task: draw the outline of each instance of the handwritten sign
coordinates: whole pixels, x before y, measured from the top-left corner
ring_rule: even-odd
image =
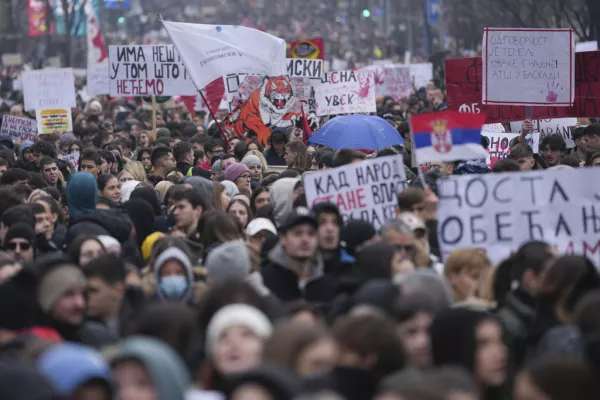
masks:
[[[560,134],[567,144],[567,148],[572,148],[576,146],[572,138],[572,131],[577,122],[577,118],[559,118],[557,119],[541,119],[533,121],[534,129],[535,131],[540,133],[541,138],[548,135],[555,134]],[[521,131],[523,121],[510,122],[511,127],[511,131],[520,133]]]
[[[483,42],[483,104],[571,106],[574,100],[574,57],[572,31],[568,29],[517,29],[485,28]]]
[[[464,112],[483,113],[487,116],[486,123],[520,121],[526,119],[525,106],[482,105],[482,60],[480,56],[474,58],[452,59],[445,61],[447,97],[448,109]],[[564,107],[544,106],[532,107],[532,118],[537,119],[562,118],[569,117],[585,117],[600,115],[600,51],[592,52],[576,53],[575,72],[575,104],[571,107]]]
[[[73,153],[61,156],[58,158],[68,163],[72,166],[72,171],[77,171],[79,166],[80,153],[79,152],[75,152]]]
[[[132,46],[109,46],[109,91],[111,96],[146,96],[159,95],[164,96],[195,95],[197,90],[189,76],[179,55],[173,45],[136,45]]]
[[[287,58],[287,74],[290,78],[295,77],[310,78],[314,78],[321,79],[323,72],[323,60],[317,59],[309,59]]]
[[[414,84],[417,88],[426,87],[429,81],[433,79],[433,67],[432,63],[419,63],[415,64],[409,64],[411,78]]]
[[[73,128],[72,123],[71,109],[47,109],[45,110],[36,110],[37,129],[39,134],[44,134],[72,132]]]
[[[2,126],[0,130],[0,136],[8,136],[15,140],[34,140],[36,135],[36,121],[31,119],[13,116],[7,114],[3,116],[2,122]]]
[[[488,155],[486,158],[486,162],[489,167],[493,167],[496,162],[501,159],[505,159],[510,153],[510,141],[519,136],[519,134],[513,133],[496,132],[484,131],[482,129],[481,135],[487,137],[490,143],[488,149]]]
[[[31,111],[39,109],[45,109],[58,107],[71,108],[76,107],[74,76],[72,67],[62,69],[51,69],[28,71],[23,72],[23,84],[25,107],[26,111]]]
[[[388,220],[395,218],[397,203],[397,196],[406,186],[406,177],[401,155],[376,158],[335,168],[320,172],[304,175],[304,185],[307,202],[310,207],[319,202],[330,202],[337,205],[344,220],[357,219],[366,220],[378,229]]]
[[[555,246],[559,253],[584,255],[600,266],[600,198],[600,182],[593,168],[577,168],[566,170],[552,170],[455,176],[438,181],[439,208],[438,213],[438,236],[442,254],[446,255],[456,248],[482,248],[495,263],[507,257],[523,243],[533,240],[545,241]]]
[[[385,65],[383,68],[383,73],[380,77],[379,82],[377,82],[377,95],[390,96],[397,100],[403,97],[409,96],[412,91],[412,83],[410,69],[408,66],[400,65]]]
[[[89,64],[87,70],[87,93],[92,96],[101,95],[109,95],[109,64],[106,62],[103,63],[99,63]]]
[[[317,116],[359,113],[368,113],[376,111],[374,73],[369,71],[347,71],[336,71],[325,73],[320,81],[314,81],[313,84],[315,95],[316,112]]]

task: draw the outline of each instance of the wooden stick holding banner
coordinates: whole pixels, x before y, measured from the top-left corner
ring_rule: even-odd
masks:
[[[206,100],[202,90],[198,90],[199,93],[203,101],[211,116],[217,125],[218,128],[222,136],[225,141],[228,148],[230,144],[228,139],[216,117],[211,108],[209,104]]]
[[[156,117],[157,111],[157,107],[156,96],[153,95],[152,98],[152,134],[153,140],[156,140],[157,134]]]

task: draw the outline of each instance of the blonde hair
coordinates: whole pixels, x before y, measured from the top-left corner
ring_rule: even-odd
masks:
[[[260,151],[256,150],[250,150],[245,154],[248,155],[254,155],[258,157],[261,161],[262,172],[266,172],[268,169],[268,164],[264,156]]]
[[[484,252],[479,249],[467,248],[469,249],[459,249],[455,250],[449,255],[445,264],[444,273],[447,278],[451,273],[458,274],[465,270],[471,271],[474,270],[486,270],[492,267],[492,263]]]
[[[160,193],[163,200],[164,202],[164,199],[169,188],[175,185],[171,182],[166,180],[159,182],[155,187],[155,189]]]
[[[147,179],[146,172],[142,163],[138,161],[130,161],[125,165],[124,170],[128,172],[133,176],[134,180],[136,180],[140,182],[147,182]]]

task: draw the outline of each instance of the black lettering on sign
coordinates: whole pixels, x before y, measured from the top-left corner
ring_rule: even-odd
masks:
[[[483,220],[484,216],[482,215],[474,215],[470,217],[471,240],[473,244],[481,244],[487,242],[487,233],[484,229],[478,228],[475,225],[477,220]],[[477,240],[478,234],[481,239]]]
[[[596,234],[596,233],[600,232],[600,217],[596,213],[595,206],[592,205],[590,208],[590,213],[588,216],[588,210],[584,205],[582,208],[583,230],[584,234],[592,233]],[[591,221],[592,226],[589,229],[588,225]]]
[[[146,62],[145,56],[143,50],[141,46],[121,46],[117,48],[117,61],[120,62]]]
[[[542,226],[538,223],[534,223],[533,218],[534,215],[540,214],[540,210],[536,210],[532,211],[522,211],[521,214],[526,216],[528,224],[529,232],[529,240],[543,240],[544,238]],[[536,230],[539,235],[535,235]]]
[[[555,237],[559,235],[561,231],[561,227],[565,230],[568,236],[571,236],[571,230],[567,224],[564,217],[562,213],[559,213],[559,216],[556,228],[555,235]]]
[[[461,240],[464,232],[463,224],[460,218],[456,216],[451,216],[442,222],[441,227],[440,235],[443,243],[450,245],[458,244]],[[457,233],[455,237],[447,237],[448,233],[447,231],[449,227],[455,226]]]

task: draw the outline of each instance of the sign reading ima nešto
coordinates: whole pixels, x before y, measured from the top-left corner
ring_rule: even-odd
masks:
[[[563,106],[570,106],[574,103],[575,85],[575,62],[572,33],[571,29],[519,29],[485,28],[483,40],[483,81],[482,103],[494,105],[519,105],[540,106],[544,105]]]
[[[310,207],[319,202],[330,202],[337,205],[344,220],[357,219],[366,220],[378,229],[388,220],[396,218],[397,196],[406,186],[406,177],[403,162],[401,155],[376,158],[315,173],[309,174],[304,177],[304,185],[307,202]]]
[[[195,95],[196,89],[173,45],[136,45],[132,46],[109,46],[109,90],[111,96],[146,96],[159,95],[164,96]]]
[[[518,172],[495,174],[457,176],[440,180],[438,184],[439,206],[438,235],[442,253],[446,255],[456,248],[480,248],[486,251],[491,260],[496,263],[507,257],[523,243],[533,240],[541,240],[556,246],[559,253],[585,255],[600,267],[600,183],[595,172],[589,168]]]
[[[32,111],[40,109],[57,108],[72,108],[76,107],[74,76],[72,67],[62,69],[51,69],[28,71],[23,72],[23,86],[25,111]]]
[[[337,71],[325,73],[320,81],[315,81],[313,85],[315,93],[316,111],[317,116],[342,114],[365,113],[376,112],[376,107],[374,73],[371,71]]]
[[[251,73],[272,76],[281,76],[286,75],[286,45],[285,40],[255,29],[240,26],[195,24],[164,21],[162,22],[197,88],[203,88],[217,78],[234,73]]]

